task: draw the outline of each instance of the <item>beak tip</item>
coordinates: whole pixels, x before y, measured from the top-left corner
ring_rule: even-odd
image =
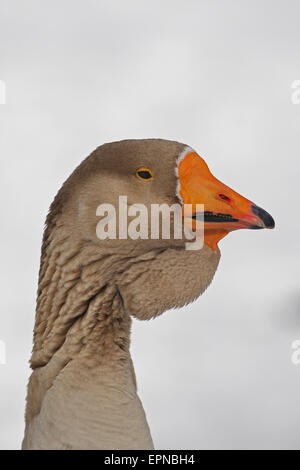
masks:
[[[251,209],[254,215],[258,217],[262,223],[262,225],[260,226],[253,226],[250,228],[266,228],[271,229],[275,228],[275,222],[273,218],[268,212],[261,208],[255,205],[251,205]]]

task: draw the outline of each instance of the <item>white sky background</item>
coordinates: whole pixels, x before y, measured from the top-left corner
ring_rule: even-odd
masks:
[[[159,137],[179,140],[195,148],[206,160],[216,177],[270,212],[278,225],[274,231],[239,231],[228,236],[220,244],[222,259],[212,285],[202,297],[186,308],[170,312],[151,322],[134,322],[132,348],[139,390],[157,448],[300,448],[300,367],[291,363],[291,341],[300,339],[299,246],[299,198],[300,106],[291,104],[291,83],[300,78],[300,1],[235,0],[139,1],[90,0],[74,1],[0,0],[0,79],[6,82],[7,103],[0,106],[1,276],[0,337],[7,345],[7,365],[0,365],[0,449],[19,448],[24,428],[23,419],[34,315],[42,229],[48,208],[59,187],[75,167],[97,146],[105,142],[127,138]]]

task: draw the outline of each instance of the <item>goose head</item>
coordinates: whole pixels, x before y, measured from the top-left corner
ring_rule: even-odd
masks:
[[[170,308],[183,306],[197,298],[210,284],[218,265],[220,254],[218,242],[231,231],[246,228],[251,229],[274,228],[274,221],[268,213],[224,184],[213,176],[204,160],[192,148],[177,142],[159,139],[128,140],[106,144],[95,150],[73,173],[59,192],[49,214],[44,244],[47,249],[54,225],[61,233],[60,237],[69,240],[69,245],[78,245],[86,257],[105,259],[105,274],[102,268],[100,275],[118,288],[124,306],[128,313],[141,319],[149,319]],[[126,196],[126,204],[136,208],[145,207],[148,215],[154,205],[188,205],[190,211],[183,215],[185,224],[196,232],[200,222],[204,223],[204,243],[200,250],[186,250],[186,235],[178,239],[173,234],[175,219],[171,217],[169,238],[164,238],[160,230],[158,237],[151,237],[151,214],[146,228],[147,236],[133,238],[120,233],[120,215],[123,210],[120,197],[122,202]],[[98,210],[104,205],[115,208],[116,222],[116,237],[99,238],[98,228],[105,213]],[[128,225],[134,218],[132,212],[128,217]],[[197,204],[203,207],[197,211]],[[82,263],[88,263],[87,258]]]

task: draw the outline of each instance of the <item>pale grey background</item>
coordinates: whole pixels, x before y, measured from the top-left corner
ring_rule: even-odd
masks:
[[[300,448],[300,367],[291,363],[291,341],[300,339],[299,246],[299,199],[300,105],[291,105],[291,83],[300,77],[300,1],[206,0],[162,0],[140,1],[88,0],[74,1],[0,0],[0,79],[7,81],[7,105],[0,105],[1,289],[0,339],[7,343],[7,365],[0,365],[0,448],[19,448],[22,437],[24,405],[31,345],[42,229],[48,206],[62,183],[78,163],[97,146],[105,142],[124,138],[161,137],[182,141],[194,147],[206,160],[216,176],[272,213],[277,223],[276,231],[238,231],[221,241],[222,260],[213,283],[204,296],[185,309],[169,312],[154,321],[134,324],[132,348],[140,391],[157,448]]]

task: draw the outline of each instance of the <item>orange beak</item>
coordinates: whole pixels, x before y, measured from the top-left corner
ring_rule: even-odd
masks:
[[[190,151],[180,162],[178,168],[178,172],[180,184],[179,192],[184,204],[204,204],[204,211],[200,213],[193,209],[190,216],[194,222],[193,229],[197,224],[197,220],[204,220],[204,242],[214,250],[217,246],[218,241],[231,231],[243,228],[255,229],[270,228],[274,228],[275,223],[271,215],[221,182],[213,176],[204,160],[197,153]]]

